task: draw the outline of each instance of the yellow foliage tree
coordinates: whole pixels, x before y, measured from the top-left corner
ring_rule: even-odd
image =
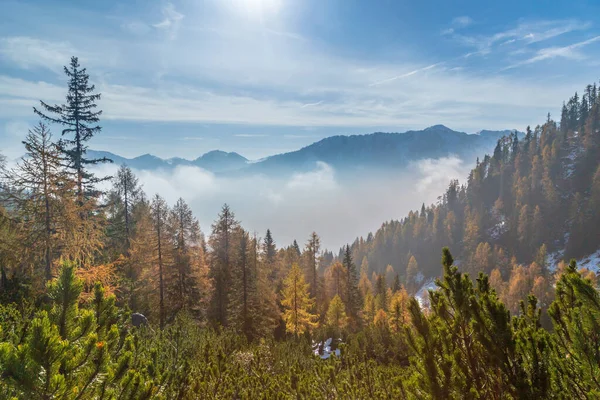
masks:
[[[388,321],[387,323],[388,318],[387,314],[383,309],[379,309],[375,315],[374,319],[373,320],[374,325],[378,327],[388,327]]]
[[[330,302],[326,316],[327,325],[333,329],[337,333],[342,329],[346,327],[348,323],[348,318],[345,311],[345,305],[340,297],[341,296],[336,295]]]
[[[291,333],[297,336],[311,330],[317,326],[317,316],[311,313],[315,300],[309,297],[309,284],[305,282],[305,278],[298,264],[293,264],[291,269],[287,277],[284,282],[284,287],[282,293],[282,304],[285,309],[283,315],[287,332]]]
[[[402,287],[399,291],[395,292],[391,298],[390,302],[389,311],[389,324],[392,330],[396,332],[399,332],[404,324],[409,321],[409,317],[408,306],[410,298],[406,289]]]

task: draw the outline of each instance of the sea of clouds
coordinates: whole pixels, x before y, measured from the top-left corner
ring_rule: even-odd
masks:
[[[334,168],[323,162],[316,163],[315,168],[309,172],[293,174],[289,179],[272,178],[264,175],[237,177],[222,177],[197,167],[181,166],[171,170],[133,170],[149,199],[157,192],[172,206],[180,196],[188,203],[199,220],[203,231],[206,235],[210,234],[210,227],[225,202],[229,205],[244,228],[262,237],[267,228],[271,230],[279,247],[289,245],[295,238],[302,245],[313,230],[321,236],[323,246],[336,252],[343,245],[376,230],[384,221],[403,218],[410,210],[420,209],[422,203],[431,204],[442,195],[451,179],[464,180],[470,167],[456,156],[437,159],[425,159],[412,163],[402,174],[384,175],[376,173],[353,180],[339,178]],[[106,165],[95,171],[100,175],[112,175],[118,170],[118,165]]]

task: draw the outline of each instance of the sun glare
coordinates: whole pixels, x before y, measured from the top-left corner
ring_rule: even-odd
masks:
[[[281,9],[283,1],[281,0],[233,0],[232,5],[235,11],[250,18],[267,18],[277,14]]]

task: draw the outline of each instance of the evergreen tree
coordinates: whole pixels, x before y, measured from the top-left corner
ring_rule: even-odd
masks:
[[[233,232],[239,227],[239,223],[235,220],[235,216],[226,203],[222,208],[217,220],[213,224],[211,228],[212,232],[209,239],[209,243],[211,250],[210,255],[210,278],[212,279],[214,287],[213,297],[211,303],[211,318],[214,322],[224,326],[227,322],[227,317],[228,301],[227,290],[231,277],[231,262],[233,250],[232,241]]]
[[[268,228],[263,242],[263,251],[265,258],[265,263],[270,266],[274,265],[275,261],[276,253],[276,246],[272,236],[271,232]]]
[[[396,274],[394,278],[394,281],[392,287],[392,292],[394,293],[398,292],[401,288],[400,277],[399,279],[399,274]]]
[[[600,295],[590,281],[582,277],[577,270],[576,261],[572,260],[556,284],[556,299],[552,304],[548,311],[552,319],[557,338],[556,356],[553,361],[557,370],[558,386],[561,393],[569,393],[570,398],[585,398],[591,393],[600,393],[600,383],[597,379],[600,373],[600,355],[598,351],[600,344]]]
[[[281,320],[280,310],[277,301],[277,294],[282,286],[279,276],[274,276],[272,271],[278,267],[274,266],[269,267],[264,258],[259,255],[260,240],[255,235],[250,244],[252,248],[251,255],[252,268],[256,275],[256,289],[257,303],[256,328],[258,333],[262,338],[271,335]],[[277,261],[274,256],[273,265]]]
[[[132,216],[135,205],[140,200],[141,190],[137,178],[131,169],[125,165],[122,165],[113,178],[113,187],[109,194],[109,203],[112,209],[112,219],[111,224],[113,239],[115,243],[114,247],[121,247],[125,253],[129,250],[130,242],[132,234],[134,221]]]
[[[180,198],[171,211],[169,218],[169,235],[172,239],[173,253],[173,264],[170,270],[169,279],[171,284],[167,286],[170,303],[176,312],[183,309],[193,313],[199,320],[204,314],[209,292],[208,271],[205,264],[203,246],[203,239],[199,225],[187,203]]]
[[[86,157],[87,143],[93,136],[102,130],[98,124],[102,110],[96,111],[97,106],[96,102],[100,99],[101,95],[95,92],[95,86],[89,84],[89,76],[85,68],[81,68],[77,57],[72,57],[69,67],[64,67],[64,71],[69,79],[66,100],[66,104],[53,106],[41,101],[41,109],[34,108],[34,112],[46,121],[64,126],[62,133],[63,137],[59,143],[61,149],[68,161],[68,166],[73,172],[75,177],[77,197],[81,203],[89,196],[95,197],[99,194],[94,184],[109,178],[98,178],[89,170],[88,166],[111,161],[105,158],[99,159],[91,159]]]
[[[387,286],[384,274],[380,274],[376,276],[375,291],[376,296],[375,299],[375,306],[377,310],[382,309],[387,312],[388,302],[388,297]]]
[[[346,288],[346,307],[348,315],[355,324],[359,321],[359,315],[362,303],[361,293],[358,287],[358,276],[356,266],[353,261],[349,245],[346,245],[346,249],[344,253],[343,264],[346,269],[346,275],[347,279]]]
[[[257,319],[259,312],[258,307],[257,276],[258,272],[257,267],[254,263],[250,247],[251,243],[248,233],[239,227],[234,233],[234,245],[237,250],[232,263],[231,276],[231,282],[228,293],[229,301],[228,305],[229,309],[227,315],[229,326],[233,327],[239,332],[243,334],[250,340],[257,336]]]
[[[300,257],[301,255],[301,251],[299,246],[296,240],[294,239],[292,247],[296,253],[297,257]]]
[[[76,278],[73,265],[65,264],[56,279],[48,285],[48,310],[39,311],[25,327],[19,339],[0,344],[0,371],[3,382],[0,392],[16,398],[47,399],[53,398],[70,399],[114,398],[149,398],[156,388],[149,377],[143,378],[132,368],[134,347],[132,337],[124,330],[119,330],[118,325],[123,323],[119,319],[114,296],[106,296],[101,285],[96,285],[93,300],[82,310],[78,304],[83,283]]]
[[[312,232],[309,239],[306,244],[305,251],[307,276],[309,277],[310,281],[310,291],[311,297],[316,299],[318,296],[318,272],[317,268],[319,264],[320,252],[320,239],[318,235],[314,232]]]

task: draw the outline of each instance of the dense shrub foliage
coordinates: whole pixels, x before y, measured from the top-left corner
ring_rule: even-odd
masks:
[[[73,266],[65,263],[58,277],[48,284],[47,293],[37,307],[24,302],[4,304],[0,311],[0,369],[2,398],[61,399],[110,399],[283,398],[493,399],[592,398],[599,395],[600,296],[590,280],[581,277],[574,262],[563,273],[556,284],[556,299],[550,307],[553,329],[542,328],[535,296],[521,303],[522,312],[514,318],[490,286],[487,275],[480,274],[475,283],[453,266],[450,251],[443,249],[444,275],[431,295],[431,308],[423,310],[413,298],[407,306],[411,317],[394,330],[386,320],[377,321],[352,334],[345,333],[340,356],[324,360],[313,354],[310,335],[291,336],[279,341],[266,338],[251,342],[233,330],[205,328],[187,313],[180,313],[174,321],[162,330],[150,325],[131,326],[126,310],[116,306],[114,295],[106,295],[100,283],[95,286],[93,297],[82,299],[83,282],[75,276]],[[311,339],[320,339],[315,331]]]

